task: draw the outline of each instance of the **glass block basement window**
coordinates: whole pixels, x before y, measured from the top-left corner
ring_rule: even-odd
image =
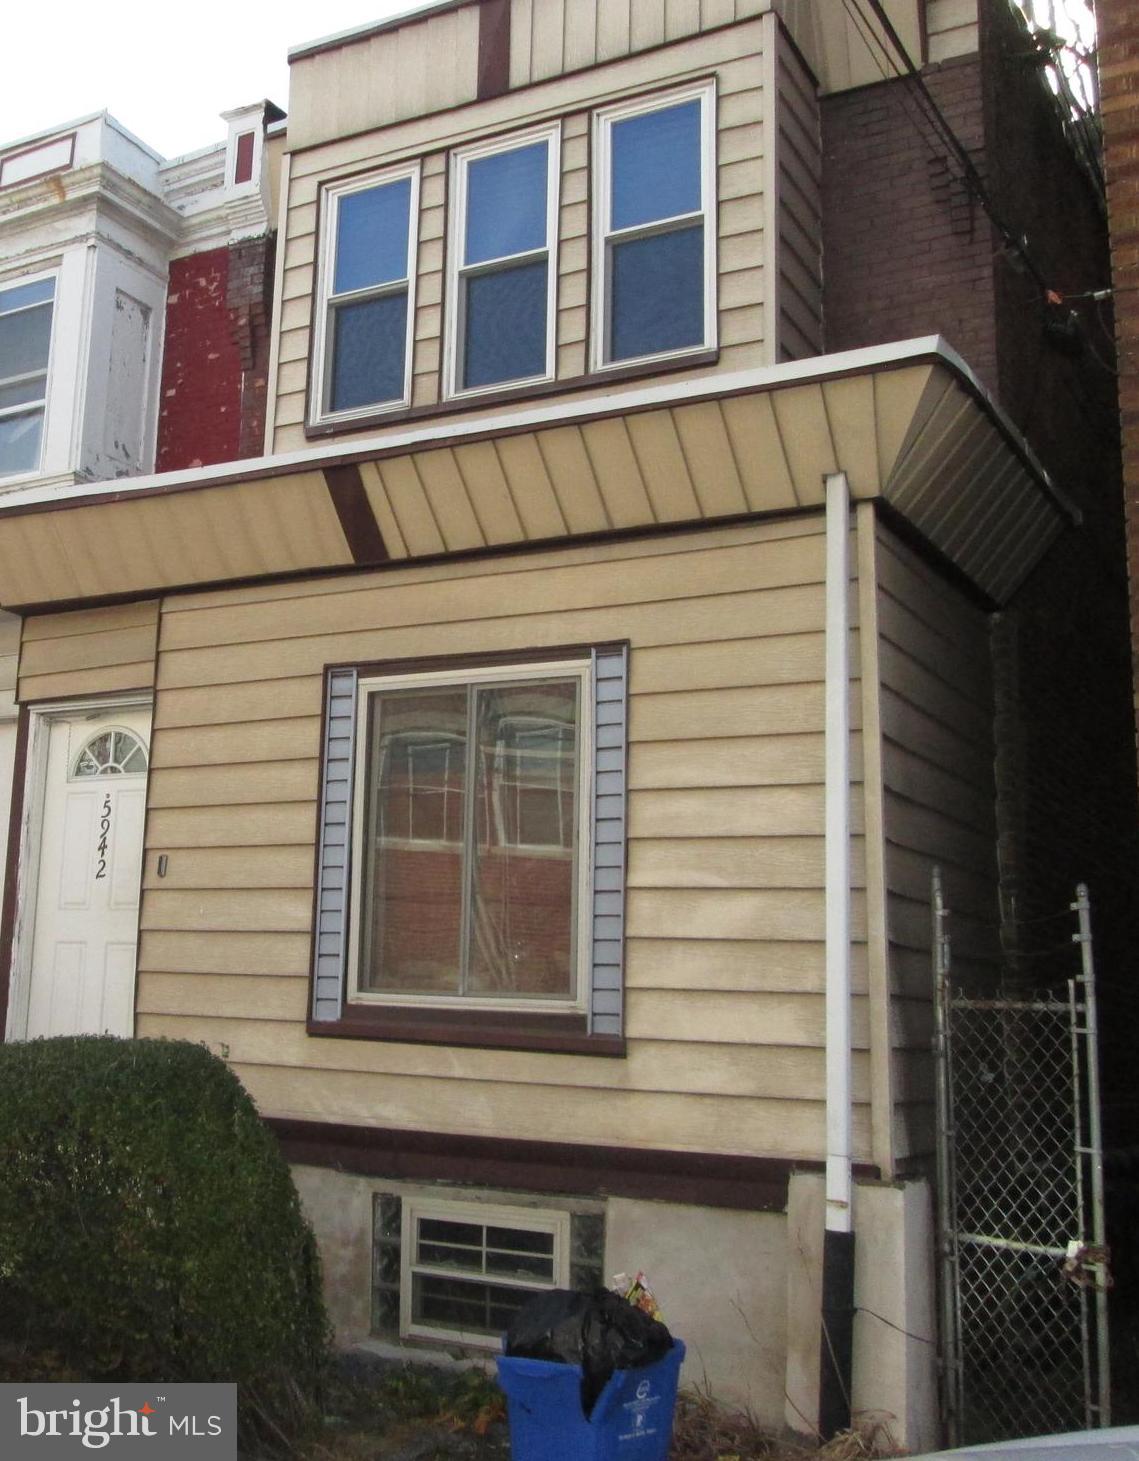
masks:
[[[380,1194],[375,1198],[373,1320],[375,1333],[383,1337],[432,1339],[495,1348],[515,1313],[535,1292],[556,1287],[593,1287],[602,1280],[604,1220],[601,1215],[449,1202]]]

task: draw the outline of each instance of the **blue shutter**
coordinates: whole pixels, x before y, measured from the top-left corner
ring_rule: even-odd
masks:
[[[355,670],[336,670],[329,677],[320,807],[320,841],[316,889],[317,929],[313,991],[313,1019],[319,1021],[339,1019],[344,995],[347,957],[354,752],[357,698],[357,675]]]
[[[626,830],[627,646],[595,650],[592,655],[595,702],[593,777],[592,957],[589,1026],[591,1033],[611,1035],[622,1034],[622,975]]]

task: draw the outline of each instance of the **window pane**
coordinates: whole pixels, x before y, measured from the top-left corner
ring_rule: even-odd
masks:
[[[373,696],[366,793],[361,986],[362,990],[459,994],[462,885],[462,812],[465,782],[467,688],[391,690]]]
[[[693,212],[701,208],[700,101],[694,100],[613,122],[611,132],[611,229],[620,229]]]
[[[576,818],[578,682],[574,680],[479,688],[476,694],[477,755],[475,868],[473,875],[468,990],[471,994],[568,998],[574,994],[571,967],[575,891],[573,830]],[[549,840],[529,844],[516,840],[525,835]]]
[[[0,418],[0,476],[35,470],[39,466],[42,425],[42,409],[31,413],[16,416]]]
[[[46,375],[39,374],[15,383],[7,385],[0,384],[0,409],[9,408],[14,406],[31,402],[42,402],[46,396]]]
[[[11,310],[50,301],[54,298],[54,279],[49,278],[30,283],[0,290],[0,313]]]
[[[8,315],[0,315],[0,380],[44,370],[47,364],[51,330],[52,304],[47,304]]]
[[[467,173],[467,212],[464,262],[469,265],[546,247],[548,144],[544,141],[471,161]]]
[[[697,345],[704,341],[704,250],[703,225],[613,244],[611,258],[611,360],[619,360]]]
[[[472,388],[544,374],[547,367],[547,260],[466,278],[466,322],[462,386]]]
[[[404,178],[387,184],[340,196],[337,215],[337,232],[333,292],[338,293],[398,281],[407,277],[408,238],[411,178]]]
[[[398,293],[336,307],[332,313],[333,343],[329,410],[336,411],[401,399],[404,393],[407,310],[407,292]]]
[[[412,1278],[412,1323],[475,1334],[499,1335],[507,1328],[515,1315],[533,1296],[533,1291],[458,1278],[447,1278],[416,1273]]]

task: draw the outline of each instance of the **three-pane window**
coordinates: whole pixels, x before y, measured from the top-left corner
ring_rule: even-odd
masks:
[[[578,955],[588,839],[586,815],[588,663],[574,661],[542,667],[361,682],[355,823],[361,840],[356,866],[353,931],[356,997],[486,1003],[540,1001],[545,1008],[578,1008],[582,999]]]
[[[41,460],[55,289],[55,279],[48,277],[0,288],[0,477],[37,471]]]
[[[595,266],[600,275],[595,293],[594,363],[598,368],[643,358],[711,347],[714,343],[715,226],[713,213],[714,91],[709,83],[685,93],[624,104],[596,114],[595,154],[600,172],[595,229]]]
[[[452,165],[455,223],[451,240],[453,308],[449,328],[450,388],[453,393],[476,391],[510,382],[548,378],[553,374],[553,351],[559,151],[557,129],[482,146],[455,154]]]
[[[711,81],[605,108],[594,115],[591,367],[598,369],[712,348],[716,345],[715,88]],[[559,124],[457,150],[450,159],[443,387],[446,396],[478,394],[514,383],[549,381],[555,376],[560,150]],[[418,170],[406,168],[325,187],[320,309],[315,343],[317,420],[349,419],[410,404],[410,361],[413,338]]]
[[[318,327],[323,333],[318,346],[321,415],[338,417],[406,404],[409,400],[409,373],[414,297],[414,254],[418,200],[418,172],[406,171],[363,183],[348,183],[325,191],[324,303]]]

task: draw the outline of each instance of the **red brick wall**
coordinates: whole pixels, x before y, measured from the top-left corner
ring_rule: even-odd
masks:
[[[827,350],[842,350],[941,333],[988,385],[996,386],[995,300],[993,271],[994,237],[986,218],[962,186],[952,179],[942,148],[932,149],[919,122],[913,82],[899,79],[827,97],[822,103],[824,246],[824,314]],[[959,137],[970,151],[980,147],[983,121],[981,64],[976,56],[926,69],[926,82]]]
[[[158,472],[218,463],[262,454],[264,438],[273,242],[264,237],[173,261],[168,290],[156,460]]]
[[[1133,692],[1139,705],[1139,0],[1098,0],[1099,67],[1112,252],[1116,336],[1119,356],[1119,406],[1122,438],[1127,550],[1130,584],[1130,610]]]

